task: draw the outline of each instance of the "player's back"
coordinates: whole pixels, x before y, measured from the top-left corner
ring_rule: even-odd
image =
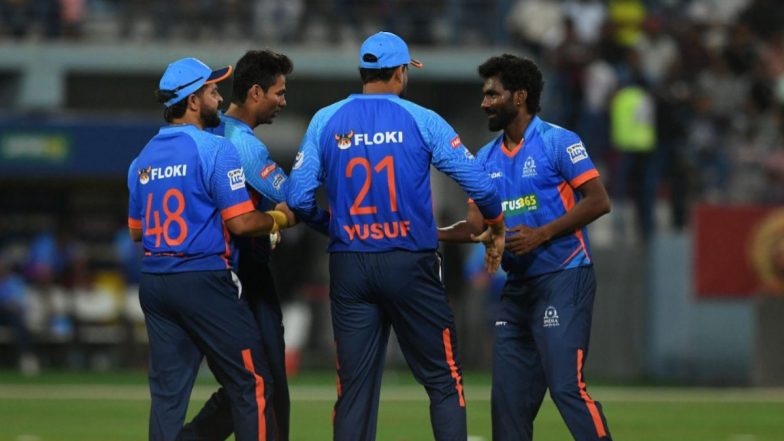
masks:
[[[230,253],[221,217],[221,212],[216,201],[211,182],[214,174],[223,174],[231,183],[231,187],[244,187],[241,169],[223,171],[215,159],[220,149],[231,145],[222,138],[206,133],[191,125],[164,127],[144,148],[131,166],[129,173],[129,186],[132,190],[131,215],[138,214],[143,232],[143,244],[145,251],[142,268],[146,272],[172,272],[223,269],[228,267],[227,258]],[[222,211],[231,210],[235,207],[230,207]]]
[[[430,149],[420,130],[416,117],[408,108],[414,105],[393,95],[352,95],[326,121],[318,141],[322,148],[320,152],[332,217],[330,251],[384,251],[394,249],[419,250],[436,248],[436,228],[433,217],[429,170],[431,159]]]

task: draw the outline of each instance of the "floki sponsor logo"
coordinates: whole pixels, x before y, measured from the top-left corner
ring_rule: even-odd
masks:
[[[362,133],[356,133],[352,130],[345,134],[336,134],[335,138],[337,142],[337,147],[342,150],[355,146],[363,145],[368,146],[384,144],[399,144],[403,142],[403,131],[391,131],[377,132],[372,134]]]
[[[545,310],[544,314],[543,323],[543,327],[546,328],[555,327],[559,326],[559,317],[556,308],[552,306],[548,306]]]
[[[152,166],[149,166],[145,169],[138,170],[140,183],[144,185],[151,181],[176,177],[184,177],[187,173],[187,164],[179,164],[171,166],[153,168]]]
[[[535,194],[528,194],[520,197],[516,199],[504,201],[502,203],[502,209],[507,216],[510,216],[522,213],[533,211],[538,209],[538,202]]]

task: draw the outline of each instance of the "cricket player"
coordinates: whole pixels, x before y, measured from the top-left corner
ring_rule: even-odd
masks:
[[[610,433],[600,404],[588,395],[583,370],[587,358],[596,283],[585,225],[610,211],[609,199],[598,173],[579,137],[574,133],[538,118],[543,81],[539,68],[531,60],[507,54],[488,59],[478,70],[484,81],[482,108],[487,113],[489,130],[503,132],[479,151],[477,157],[501,195],[508,235],[501,265],[508,275],[502,294],[500,311],[495,323],[492,400],[493,441],[532,440],[534,421],[547,388],[575,440],[611,440]],[[481,231],[481,215],[475,204],[470,203],[466,221],[439,231],[439,239],[446,241],[469,241],[471,232]]]
[[[282,167],[272,160],[265,144],[254,135],[254,128],[263,124],[271,124],[273,120],[286,106],[286,76],[293,71],[293,64],[287,56],[268,50],[252,50],[243,55],[235,65],[231,105],[222,117],[220,126],[208,130],[229,139],[237,149],[243,168],[251,197],[258,211],[270,210],[275,207],[289,215],[289,226],[296,221],[286,205],[287,176]],[[285,441],[289,440],[290,416],[290,399],[286,374],[284,333],[280,301],[269,266],[271,248],[269,236],[233,238],[238,248],[238,275],[261,332],[261,336],[274,384],[271,404],[273,408],[276,439]],[[197,416],[184,429],[181,440],[224,440],[232,433],[232,419],[226,390],[222,388],[211,397]],[[310,225],[326,234],[328,214],[322,211],[317,217],[318,223]]]
[[[214,71],[196,58],[184,58],[170,64],[162,76],[157,93],[159,101],[165,106],[164,117],[167,123],[145,146],[129,168],[129,229],[132,240],[143,242],[144,254],[140,284],[140,298],[149,338],[149,380],[151,395],[149,438],[156,441],[177,439],[182,429],[191,390],[203,355],[207,357],[216,377],[226,391],[237,440],[274,440],[268,422],[272,416],[272,407],[267,405],[272,395],[272,382],[257,324],[242,296],[241,287],[231,265],[232,253],[228,232],[237,235],[264,235],[287,226],[287,217],[281,212],[262,213],[255,209],[246,189],[242,166],[234,146],[224,138],[207,133],[202,129],[219,125],[218,107],[223,102],[215,84],[231,75],[231,66]]]
[[[437,441],[465,441],[467,437],[462,371],[456,343],[454,320],[442,280],[430,185],[430,164],[456,180],[475,201],[485,223],[491,226],[485,237],[501,250],[504,242],[503,214],[495,188],[452,128],[436,113],[401,98],[408,83],[408,66],[422,67],[421,62],[411,59],[406,43],[394,33],[380,32],[366,39],[359,52],[359,68],[364,90],[318,111],[312,119],[303,140],[289,179],[288,205],[302,220],[317,215],[314,192],[322,183],[326,188],[330,209],[330,294],[333,329],[337,352],[338,397],[334,410],[334,440],[374,441],[385,352],[391,326],[395,331],[402,351],[416,379],[423,384],[429,396],[432,429]]]

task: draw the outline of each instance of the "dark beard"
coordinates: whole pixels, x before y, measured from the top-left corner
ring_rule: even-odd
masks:
[[[219,126],[221,122],[217,109],[214,110],[202,109],[200,113],[201,118],[205,128],[214,128]]]
[[[488,127],[490,131],[499,131],[503,129],[510,123],[515,119],[518,113],[516,109],[512,111],[499,110],[492,114],[488,114],[488,116],[496,116],[492,119],[488,119]]]

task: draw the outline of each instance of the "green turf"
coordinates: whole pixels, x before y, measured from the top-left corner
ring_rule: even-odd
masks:
[[[55,373],[31,379],[25,379],[14,374],[0,373],[0,441],[105,441],[142,440],[146,438],[146,422],[149,403],[144,375],[139,373],[102,375]],[[683,389],[602,387],[591,389],[592,395],[602,402],[615,440],[645,441],[780,441],[784,432],[784,391],[701,389]],[[432,440],[426,397],[423,391],[410,380],[410,375],[393,373],[385,379],[378,425],[378,441],[409,441]],[[327,372],[304,374],[292,381],[292,441],[316,441],[331,439],[331,409],[334,398],[334,374]],[[467,375],[466,394],[468,401],[469,434],[490,441],[489,395],[487,375]],[[571,439],[555,408],[548,397],[537,420],[535,436],[536,441],[561,441]],[[198,409],[215,386],[210,377],[201,377],[194,392],[190,415]]]

